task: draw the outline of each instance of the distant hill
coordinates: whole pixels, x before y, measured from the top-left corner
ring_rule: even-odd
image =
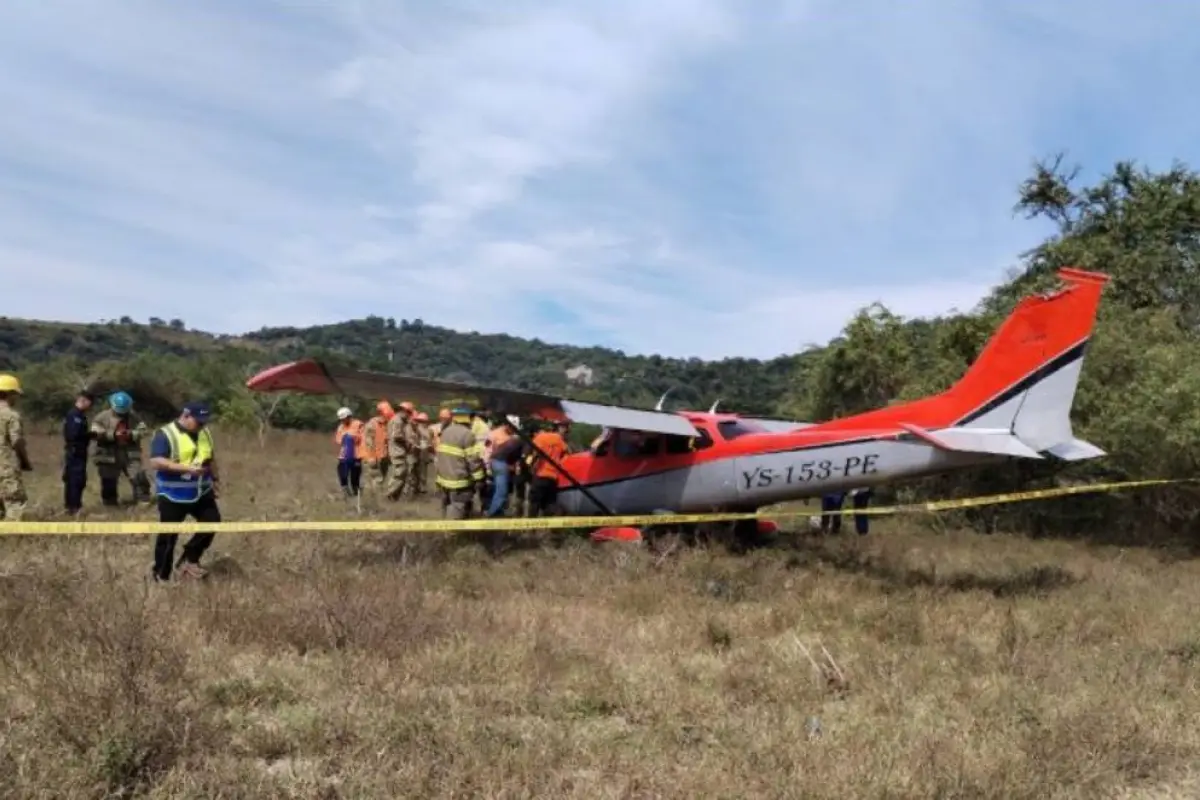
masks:
[[[222,352],[259,366],[319,354],[367,368],[438,378],[567,394],[573,397],[649,406],[669,389],[672,404],[706,408],[719,399],[723,408],[749,414],[775,414],[787,395],[804,355],[782,357],[766,361],[739,358],[711,361],[628,355],[607,348],[560,345],[510,336],[461,332],[413,321],[370,317],[335,324],[303,328],[267,328],[235,337],[188,330],[183,320],[152,319],[144,325],[127,318],[88,324],[0,318],[0,369],[17,369],[64,357],[86,362],[129,359],[139,355],[172,355],[181,357]]]

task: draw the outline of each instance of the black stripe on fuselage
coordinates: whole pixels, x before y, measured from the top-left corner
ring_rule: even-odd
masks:
[[[974,410],[966,414],[950,426],[965,425],[1018,396],[1083,357],[1090,339],[1086,338],[1059,355],[1043,364]],[[896,437],[895,433],[858,437],[823,443],[800,445],[775,451],[767,451],[761,454],[783,454],[832,448]],[[590,483],[579,481],[590,490],[629,481],[659,476],[704,465],[687,464],[643,473]],[[558,492],[577,491],[576,487],[560,488]]]

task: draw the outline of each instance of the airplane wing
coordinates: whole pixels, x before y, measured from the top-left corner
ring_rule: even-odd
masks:
[[[337,394],[366,398],[395,398],[421,404],[460,402],[505,415],[528,416],[551,420],[564,420],[607,427],[690,436],[698,435],[695,427],[684,417],[671,413],[571,400],[538,393],[346,368],[307,359],[275,366],[258,373],[246,382],[250,390],[260,392],[290,391],[311,394]]]

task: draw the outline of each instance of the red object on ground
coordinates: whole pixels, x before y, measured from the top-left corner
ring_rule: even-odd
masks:
[[[605,527],[592,532],[591,537],[593,541],[602,542],[609,541],[632,542],[638,542],[642,541],[642,536],[639,529],[631,527]]]

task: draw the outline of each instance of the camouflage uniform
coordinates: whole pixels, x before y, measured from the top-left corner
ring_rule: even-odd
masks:
[[[484,480],[482,449],[470,428],[464,423],[454,421],[442,430],[436,456],[436,483],[442,494],[443,517],[447,519],[465,519],[470,515],[475,492],[473,488]]]
[[[387,490],[387,499],[398,500],[406,488],[410,488],[410,474],[415,471],[415,462],[418,443],[417,433],[409,413],[399,410],[387,425],[389,455],[392,470]]]
[[[415,425],[417,440],[417,445],[414,468],[410,476],[410,485],[413,495],[421,495],[427,493],[428,483],[428,475],[432,459],[432,439],[428,424],[418,421]]]
[[[385,483],[388,476],[390,464],[388,437],[388,420],[381,415],[376,415],[367,422],[364,428],[364,443],[371,456],[368,460],[368,466],[372,482],[377,486],[382,487]]]
[[[22,518],[28,500],[23,479],[22,472],[31,469],[25,454],[22,422],[19,413],[5,400],[0,399],[0,518],[9,521],[17,521]]]
[[[149,431],[144,422],[134,413],[122,415],[111,409],[104,409],[92,420],[91,429],[97,440],[93,460],[101,481],[101,495],[105,505],[116,505],[118,501],[118,480],[123,473],[133,483],[134,501],[148,501],[152,493],[148,478],[143,468],[140,441]],[[118,442],[118,435],[128,433],[128,440]]]

